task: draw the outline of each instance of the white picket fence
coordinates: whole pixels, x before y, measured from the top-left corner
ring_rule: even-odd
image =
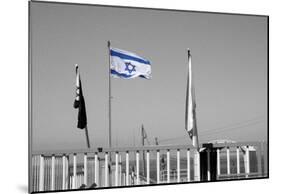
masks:
[[[89,188],[93,188],[123,186],[140,185],[179,182],[201,181],[200,164],[200,154],[193,146],[187,145],[172,145],[170,146],[151,146],[139,147],[117,148],[103,148],[81,150],[39,151],[32,153],[32,160],[31,174],[32,178],[32,192],[42,191],[63,190]],[[261,176],[267,176],[267,161],[266,144],[259,142],[245,142],[241,143],[213,144],[213,152],[216,151],[216,179],[243,178],[249,178]],[[207,149],[207,180],[211,181],[211,172],[210,151]],[[256,158],[255,168],[251,171],[250,152],[253,152]],[[231,164],[236,159],[236,172],[231,168]],[[226,172],[222,172],[221,169],[226,164]],[[144,159],[140,156],[146,155]],[[225,163],[220,162],[226,159]],[[254,152],[250,150],[254,148]],[[145,159],[145,167],[143,164]]]

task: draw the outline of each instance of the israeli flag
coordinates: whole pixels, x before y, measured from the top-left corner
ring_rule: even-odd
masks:
[[[110,48],[111,68],[111,75],[114,77],[129,79],[137,77],[141,77],[143,78],[150,79],[151,77],[151,66],[150,61],[131,52],[126,51],[115,48]]]

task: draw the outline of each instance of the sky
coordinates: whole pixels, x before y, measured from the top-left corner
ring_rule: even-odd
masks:
[[[76,149],[86,148],[85,132],[77,128],[77,109],[72,108],[75,97],[75,64],[79,65],[88,119],[88,127],[91,147],[108,147],[108,54],[107,41],[110,40],[112,47],[130,51],[145,57],[151,62],[152,72],[152,80],[138,78],[127,80],[112,78],[111,86],[112,92],[112,145],[119,147],[141,145],[141,125],[143,124],[149,139],[146,144],[154,145],[154,137],[158,138],[160,144],[192,144],[184,127],[186,82],[187,74],[187,48],[191,49],[197,108],[197,120],[199,139],[200,143],[218,139],[227,139],[237,141],[262,141],[267,140],[267,41],[267,18],[263,16],[232,15],[196,12],[171,11],[93,6],[31,2],[31,54],[32,104],[32,150],[39,150]]]

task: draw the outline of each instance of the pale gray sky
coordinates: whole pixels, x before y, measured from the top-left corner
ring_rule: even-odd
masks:
[[[216,139],[229,139],[237,141],[267,140],[267,17],[203,13],[119,8],[31,2],[32,75],[33,123],[33,150],[86,148],[84,131],[76,128],[77,120],[77,110],[72,107],[75,95],[75,73],[74,64],[79,64],[87,110],[89,133],[92,147],[102,147],[107,146],[108,138],[108,59],[107,40],[111,40],[112,46],[139,54],[150,60],[152,64],[152,80],[147,80],[140,78],[129,80],[112,78],[112,134],[113,146],[125,146],[140,145],[140,127],[143,122],[151,143],[156,136],[163,144],[176,144],[191,143],[184,128],[185,97],[186,85],[187,55],[186,48],[191,49],[196,95],[199,141],[204,142]],[[167,141],[161,141],[176,137],[180,139]]]

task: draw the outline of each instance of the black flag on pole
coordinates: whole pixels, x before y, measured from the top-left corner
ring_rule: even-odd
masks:
[[[75,67],[76,69],[76,95],[74,103],[74,108],[77,109],[78,107],[78,120],[77,127],[81,129],[84,129],[87,125],[87,118],[86,111],[85,102],[82,90],[82,86],[78,66],[77,63]]]

